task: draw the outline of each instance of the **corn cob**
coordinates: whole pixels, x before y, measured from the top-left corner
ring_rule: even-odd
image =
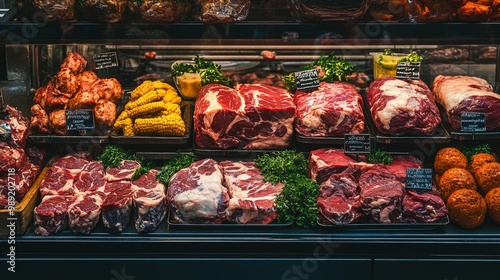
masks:
[[[121,112],[117,119],[117,121],[120,120],[124,120],[128,118],[128,115],[127,110],[126,112],[125,110]]]
[[[115,129],[122,129],[126,126],[130,126],[134,123],[133,122],[131,118],[126,118],[124,119],[119,119],[115,121],[114,126]]]
[[[146,94],[150,91],[161,89],[175,91],[175,90],[172,86],[167,83],[164,83],[160,81],[151,81],[147,80],[149,81],[145,81],[135,89],[131,92],[130,100],[134,101]]]
[[[134,125],[134,133],[137,135],[150,135],[173,136],[180,136],[184,135],[186,130],[184,121],[179,115],[175,114],[169,114],[171,115],[154,118],[150,118],[146,119],[140,118],[135,120]]]
[[[163,111],[157,112],[155,113],[142,115],[141,118],[155,118],[163,116],[168,116],[166,115],[172,114],[172,112],[165,110]]]
[[[123,129],[123,135],[126,136],[135,136],[134,129],[132,125],[126,125]]]
[[[152,90],[143,95],[137,99],[133,101],[128,102],[125,106],[126,111],[127,110],[130,110],[137,107],[145,104],[150,103],[154,101],[158,101],[161,98],[156,91]]]
[[[170,105],[160,101],[156,102],[154,102],[148,103],[130,110],[126,110],[127,114],[128,117],[134,119],[143,115],[148,114],[155,113],[160,111],[169,110],[170,107],[167,105]]]
[[[162,101],[163,101],[166,103],[171,103],[180,104],[182,100],[179,96],[176,91],[171,90],[167,90],[165,95],[162,97]]]

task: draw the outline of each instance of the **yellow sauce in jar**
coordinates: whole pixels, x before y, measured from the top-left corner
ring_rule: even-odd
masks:
[[[202,86],[201,83],[201,78],[199,74],[197,73],[185,73],[182,75],[177,77],[177,82],[182,96],[188,98],[196,98]]]
[[[406,56],[406,54],[399,54],[385,55],[382,53],[370,53],[373,57],[374,79],[375,80],[386,77],[396,77],[396,70],[397,64],[402,58]]]

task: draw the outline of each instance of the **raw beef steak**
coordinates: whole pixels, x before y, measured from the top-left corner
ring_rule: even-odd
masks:
[[[166,196],[163,190],[159,190],[155,188],[147,189],[143,189],[141,188],[136,191],[133,197],[133,216],[134,218],[136,231],[140,233],[143,232],[153,232],[159,225],[163,220],[166,214],[167,210],[167,201]]]
[[[433,92],[437,102],[443,106],[446,111],[448,121],[454,130],[460,131],[461,125],[461,114],[464,112],[477,112],[486,114],[486,131],[492,131],[500,129],[500,111],[497,109],[500,108],[500,95],[494,92],[492,86],[485,80],[477,77],[463,76],[447,76],[439,75],[434,79],[433,86]]]
[[[23,149],[19,148],[12,148],[8,146],[3,142],[0,142],[0,174],[7,174],[9,170],[13,168],[17,171],[22,169],[23,165],[27,163],[27,157]]]
[[[321,148],[310,152],[309,156],[308,171],[308,175],[311,179],[316,181],[320,185],[329,178],[332,174],[347,173],[352,175],[357,178],[363,172],[374,165],[364,162],[359,162],[344,153],[344,151],[340,149],[330,148]],[[360,157],[360,159],[364,159],[364,157]]]
[[[64,169],[57,167],[50,167],[50,168],[40,186],[40,193],[42,197],[49,195],[74,195],[75,192],[73,187],[74,179],[72,173],[68,169]]]
[[[358,185],[354,177],[349,174],[332,174],[320,187],[320,196],[317,200],[319,211],[324,218],[334,225],[343,225],[352,223],[357,221],[364,217],[359,196]]]
[[[106,170],[106,178],[108,182],[118,181],[123,180],[130,180],[137,169],[140,168],[140,164],[136,161],[130,160],[124,160],[116,167],[108,167]]]
[[[40,171],[40,166],[30,163],[28,163],[20,170],[12,176],[5,175],[0,176],[0,196],[7,198],[9,197],[8,193],[9,183],[9,179],[14,188],[16,202],[21,202],[21,201],[32,185],[36,179]]]
[[[143,190],[151,190],[155,189],[160,191],[164,193],[165,191],[165,187],[161,182],[156,179],[156,177],[159,173],[159,171],[154,169],[150,169],[147,173],[140,176],[137,180],[133,181],[132,182],[132,188],[134,191]]]
[[[361,188],[360,194],[360,198],[362,205],[363,212],[372,220],[381,223],[395,223],[402,222],[402,206],[401,208],[404,192],[404,187],[402,183],[396,180],[391,179],[387,180],[380,180],[373,184]]]
[[[131,188],[119,188],[108,194],[107,195],[103,202],[102,207],[102,218],[105,230],[114,233],[118,233],[124,231],[128,225],[131,217],[132,200],[133,192]]]
[[[71,174],[73,178],[74,177],[78,175],[89,161],[88,157],[84,156],[87,154],[71,154],[73,155],[69,155],[62,157],[55,162],[52,166],[53,167],[59,167],[59,168],[68,170]]]
[[[29,127],[28,123],[28,119],[22,115],[22,113],[15,108],[7,105],[5,110],[9,113],[7,118],[5,119],[0,118],[0,124],[5,124],[9,126],[11,130],[11,136],[7,143],[10,147],[14,148],[18,148],[25,149],[26,143],[29,133],[28,127]]]
[[[167,197],[174,219],[182,223],[220,223],[226,220],[226,212],[229,202],[229,196],[226,187],[222,186],[223,178],[222,170],[215,160],[211,159],[204,159],[196,162],[174,174],[170,180],[167,192]]]
[[[81,172],[77,175],[74,181],[74,188],[76,193],[84,194],[89,193],[89,194],[98,191],[103,191],[106,184],[106,181],[104,165],[98,161],[91,161],[86,165],[85,165]]]
[[[225,161],[220,163],[223,169],[224,177],[224,182],[228,189],[230,198],[228,207],[226,211],[228,220],[242,224],[268,224],[274,221],[278,215],[275,207],[275,201],[277,196],[281,191],[284,185],[280,183],[275,185],[264,181],[259,169],[256,167],[254,162],[239,162]]]
[[[358,134],[364,132],[364,126],[363,101],[361,97],[353,86],[347,83],[341,82],[332,82],[334,83],[321,82],[319,88],[311,92],[299,91],[295,92],[295,103],[297,107],[295,127],[296,132],[304,136],[314,137],[335,136],[347,134]]]
[[[106,183],[104,188],[103,191],[106,195],[110,194],[116,191],[123,190],[121,189],[134,191],[134,189],[132,187],[132,183],[129,181],[115,181],[113,182],[108,182]]]
[[[45,236],[56,233],[66,228],[67,224],[67,220],[68,206],[72,204],[75,200],[75,196],[65,196],[56,195],[52,196],[45,196],[40,204],[34,209],[35,231],[36,234]]]
[[[195,104],[194,115],[194,127],[196,135],[195,141],[198,146],[204,148],[226,148],[241,147],[245,149],[259,149],[282,148],[288,146],[291,137],[295,111],[295,106],[290,93],[281,88],[265,85],[259,85],[239,84],[236,89],[217,84],[209,84],[201,88]]]
[[[0,209],[8,209],[9,205],[9,202],[7,198],[1,195],[0,196]],[[14,203],[17,204],[17,203],[18,202]]]
[[[68,214],[69,226],[72,231],[76,233],[83,234],[89,234],[91,230],[95,227],[99,220],[101,211],[101,206],[106,195],[102,192],[96,192],[89,195],[82,195],[76,196],[75,202],[71,204],[68,208]]]
[[[390,77],[377,80],[371,83],[368,90],[367,95],[371,116],[377,128],[381,134],[395,135],[400,134],[423,135],[431,134],[440,123],[441,119],[439,114],[439,110],[435,103],[432,93],[425,83],[420,80],[402,80]]]
[[[403,211],[403,220],[408,223],[441,223],[446,222],[448,211],[445,204],[436,188],[434,186],[432,191],[419,193],[419,192],[412,190],[407,190],[402,203]]]

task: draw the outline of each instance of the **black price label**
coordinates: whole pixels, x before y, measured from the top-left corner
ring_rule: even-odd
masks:
[[[461,132],[485,132],[486,130],[486,114],[484,113],[470,112],[463,112],[461,115]]]
[[[109,53],[104,53],[94,54],[93,56],[95,68],[96,70],[101,69],[113,67],[117,67],[118,65],[118,61],[116,52],[107,52]]]
[[[409,189],[432,190],[432,169],[430,168],[407,168],[406,171],[406,188]]]
[[[368,134],[345,134],[344,137],[344,153],[369,154],[371,150],[371,146],[370,135]]]
[[[93,110],[67,110],[65,111],[66,115],[66,124],[67,130],[92,130],[95,128]]]
[[[319,88],[320,84],[320,83],[317,70],[313,69],[309,70],[307,70],[296,72],[294,73],[296,81],[297,89],[298,90],[313,90]]]
[[[399,62],[396,67],[396,78],[407,79],[420,79],[420,72],[421,62]]]

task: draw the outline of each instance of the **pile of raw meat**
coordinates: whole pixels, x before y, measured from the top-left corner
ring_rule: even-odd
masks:
[[[356,160],[344,154],[342,150],[325,148],[311,151],[309,161],[309,167],[310,177],[320,184],[320,196],[317,201],[322,218],[335,225],[344,225],[354,223],[437,223],[446,221],[448,212],[445,205],[436,188],[426,192],[419,192],[405,188],[406,174],[406,168],[422,168],[423,164],[416,158],[411,156],[395,156],[391,165],[378,164],[371,164]]]
[[[10,205],[16,205],[21,202],[40,172],[41,168],[45,159],[46,154],[40,150],[33,148],[26,148],[26,142],[29,134],[28,125],[28,120],[17,109],[7,105],[6,110],[9,115],[5,118],[0,118],[0,125],[10,128],[11,134],[9,139],[5,141],[0,141],[0,209],[8,209],[10,197]],[[9,192],[9,186],[11,186],[11,190]],[[12,192],[12,185],[14,189]]]
[[[280,184],[274,185],[264,181],[260,171],[253,162],[239,162],[225,161],[218,163],[212,159],[203,159],[192,164],[188,167],[177,172],[170,180],[167,195],[171,211],[175,220],[181,223],[202,224],[213,223],[217,224],[227,221],[242,224],[268,224],[274,221],[278,215],[275,206],[276,196],[280,193],[284,185]]]
[[[34,104],[31,108],[31,116],[30,128],[34,133],[47,134],[51,133],[59,135],[67,135],[65,110],[89,109],[93,111],[96,129],[101,130],[105,130],[109,128],[113,125],[116,118],[116,106],[114,102],[122,96],[123,92],[121,85],[115,78],[101,79],[92,71],[85,71],[87,61],[79,54],[75,52],[69,52],[62,63],[59,71],[46,85],[39,88],[36,92],[34,98]]]
[[[150,232],[155,230],[163,219],[166,213],[167,205],[164,185],[156,180],[157,170],[151,170],[134,181],[130,180],[134,173],[140,166],[139,162],[128,160],[122,161],[119,166],[105,169],[101,162],[93,160],[88,153],[77,153],[60,158],[54,162],[40,186],[42,201],[35,209],[35,233],[42,235],[54,234],[66,228],[67,224],[73,232],[81,234],[89,234],[98,222],[101,215],[105,230],[109,232],[123,232],[133,216],[137,232]]]
[[[194,129],[196,134],[195,139],[196,145],[202,148],[221,148],[264,149],[283,148],[288,146],[293,132],[293,125],[296,108],[290,93],[286,89],[266,85],[252,84],[238,84],[235,89],[219,84],[210,84],[201,88],[195,104],[194,115]]]

